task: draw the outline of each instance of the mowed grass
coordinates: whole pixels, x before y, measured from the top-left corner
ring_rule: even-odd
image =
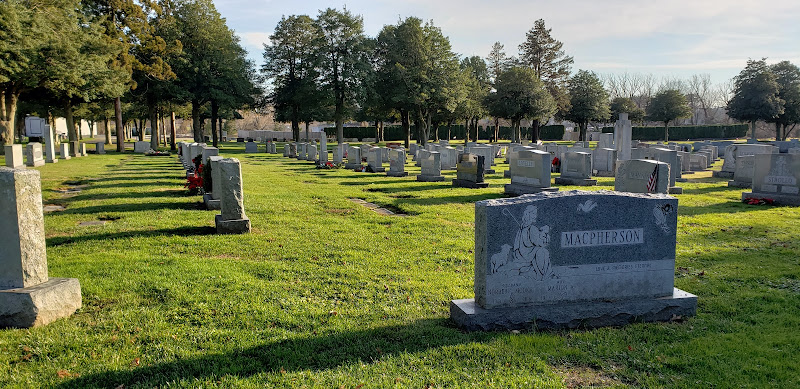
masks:
[[[50,277],[78,277],[83,290],[83,308],[73,316],[37,329],[0,331],[0,386],[13,388],[144,387],[321,387],[325,388],[444,387],[800,387],[800,208],[746,206],[739,201],[741,192],[706,172],[688,175],[679,203],[676,286],[699,296],[698,316],[670,323],[634,324],[626,327],[554,332],[462,332],[449,321],[449,300],[473,297],[474,201],[502,197],[504,163],[497,166],[487,190],[455,189],[449,185],[454,172],[445,172],[447,183],[414,182],[418,169],[409,161],[407,179],[343,170],[316,170],[310,163],[267,154],[243,154],[243,144],[223,144],[221,154],[242,160],[246,210],[254,231],[245,235],[214,235],[214,211],[203,210],[200,196],[185,195],[183,171],[175,158],[112,153],[72,159],[41,167],[44,203],[64,205],[67,210],[45,214]],[[384,216],[352,201],[356,197],[404,213],[408,216]],[[599,178],[600,185],[589,189],[613,189],[613,178]],[[107,220],[103,226],[78,226],[83,221]],[[56,190],[76,187],[83,191],[66,195]]]

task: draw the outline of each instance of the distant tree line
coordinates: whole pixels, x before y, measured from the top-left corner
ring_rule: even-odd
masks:
[[[708,123],[715,108],[726,106],[729,116],[741,121],[765,120],[776,124],[776,137],[785,138],[800,120],[796,112],[800,109],[800,76],[797,66],[785,61],[769,67],[761,61],[761,69],[771,74],[765,105],[758,113],[743,113],[737,102],[741,100],[751,101],[757,87],[747,89],[744,75],[738,76],[733,85],[712,86],[709,74],[694,75],[690,80],[666,79],[658,83],[653,75],[627,74],[601,76],[586,70],[572,71],[573,58],[568,55],[542,19],[537,20],[519,48],[519,55],[508,57],[501,42],[496,41],[486,59],[476,56],[462,58],[452,51],[449,40],[433,22],[410,17],[383,28],[375,38],[364,35],[362,18],[347,11],[328,8],[313,18],[307,15],[294,15],[282,18],[264,48],[262,72],[274,85],[267,99],[274,105],[277,121],[290,122],[295,138],[299,139],[302,123],[307,131],[312,120],[336,122],[337,141],[343,139],[343,123],[349,119],[373,122],[380,141],[384,123],[401,123],[406,145],[413,136],[422,143],[440,136],[436,128],[462,123],[466,129],[465,140],[477,140],[479,119],[494,118],[494,132],[488,137],[497,140],[501,118],[511,123],[513,141],[522,139],[521,124],[524,119],[531,123],[530,139],[534,141],[540,139],[539,126],[551,119],[575,122],[583,141],[590,123],[599,127],[626,112],[635,123],[658,122],[664,124],[664,139],[669,139],[669,127],[679,119],[691,118],[694,125],[699,111]]]
[[[151,122],[151,147],[157,149],[166,139],[165,118],[174,120],[176,111],[185,118],[191,116],[195,140],[202,140],[204,119],[210,119],[215,145],[221,130],[218,125],[225,118],[233,118],[237,109],[255,105],[263,93],[259,88],[260,76],[234,33],[209,0],[3,0],[0,4],[0,140],[3,145],[13,143],[15,130],[27,113],[47,117],[59,116],[66,118],[69,140],[76,140],[81,136],[75,125],[80,119],[106,123],[106,141],[110,143],[109,122],[115,122],[118,152],[123,150],[126,123],[137,120],[138,140],[144,140],[145,121]],[[171,136],[174,148],[174,132]]]

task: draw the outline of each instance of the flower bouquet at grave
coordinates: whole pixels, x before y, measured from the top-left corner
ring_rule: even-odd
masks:
[[[144,153],[145,156],[170,156],[171,154],[170,152],[164,151],[157,151],[151,149]]]
[[[554,157],[552,161],[551,173],[552,172],[560,172],[560,168],[561,162],[558,157]]]
[[[316,166],[319,169],[336,169],[341,168],[341,166],[329,161],[325,161],[327,162],[322,162]]]
[[[743,200],[744,203],[750,205],[777,205],[775,201],[775,200],[767,198],[747,198]]]
[[[200,195],[205,193],[204,187],[203,170],[203,166],[204,165],[200,164],[195,171],[187,176],[187,181],[184,187],[188,189],[188,195]]]

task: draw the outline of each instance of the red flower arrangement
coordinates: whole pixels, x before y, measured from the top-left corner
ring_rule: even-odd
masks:
[[[202,170],[203,172],[203,164],[200,164],[194,172],[187,176],[187,181],[184,187],[188,189],[189,195],[194,195],[203,194],[204,190],[203,179]]]
[[[775,200],[767,198],[748,198],[743,200],[744,203],[750,205],[776,205]]]

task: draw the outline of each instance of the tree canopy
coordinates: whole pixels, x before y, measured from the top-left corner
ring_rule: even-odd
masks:
[[[760,60],[748,60],[747,65],[734,79],[735,84],[732,98],[727,102],[727,111],[729,116],[736,119],[751,122],[751,138],[756,139],[755,124],[757,120],[772,120],[783,112],[783,101],[777,96],[779,89],[775,74],[771,72],[764,59]]]
[[[669,141],[669,123],[679,118],[689,117],[692,114],[686,98],[679,90],[669,89],[657,93],[651,101],[647,108],[647,116],[649,120],[663,122],[665,127],[665,141]]]
[[[570,98],[569,107],[566,113],[565,117],[579,125],[580,131],[580,141],[586,140],[586,132],[589,121],[604,121],[608,119],[610,115],[608,95],[596,74],[585,70],[580,70],[570,79],[568,89]]]

